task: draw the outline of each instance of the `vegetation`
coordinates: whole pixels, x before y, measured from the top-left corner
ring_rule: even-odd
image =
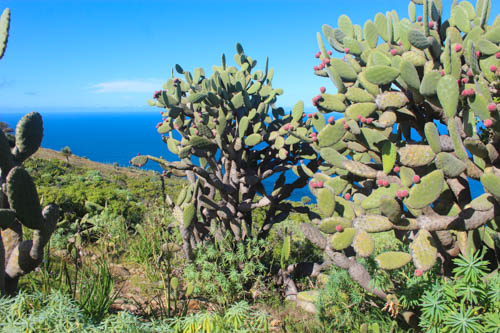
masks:
[[[330,77],[338,92],[330,95],[323,86],[313,101],[319,112],[305,118],[301,101],[289,113],[274,104],[281,90],[272,88],[273,69],[255,70],[256,62],[237,44],[236,67],[227,65],[225,56],[209,78],[198,68],[193,75],[176,64],[176,70],[185,80],[173,76],[149,104],[166,109],[157,127],[169,149],[181,159],[177,163],[141,154],[131,160],[138,167],[153,159],[166,170],[163,174],[82,162],[67,149],[51,155],[57,159],[34,158],[44,135],[41,115],[31,112],[18,123],[15,131],[0,122],[0,331],[11,332],[371,332],[500,332],[499,215],[499,118],[500,16],[489,27],[491,0],[478,0],[475,8],[466,1],[453,2],[450,19],[443,21],[441,0],[413,0],[409,6],[409,19],[399,19],[396,13],[378,14],[361,28],[344,15],[339,18],[337,29],[324,24],[323,33],[333,50],[344,53],[344,60],[334,58],[318,33],[320,66],[315,67],[315,74]],[[294,190],[308,184],[318,204],[286,201]],[[11,13],[6,9],[0,19],[0,59],[5,50]],[[471,192],[472,180],[478,180],[486,192],[473,199]],[[279,174],[270,193],[264,187],[264,181]],[[343,121],[323,116],[332,112],[344,112]],[[288,171],[296,173],[289,184]],[[42,211],[40,201],[50,204]]]

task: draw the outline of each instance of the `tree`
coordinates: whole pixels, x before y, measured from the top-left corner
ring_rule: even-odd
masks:
[[[69,146],[64,147],[61,151],[62,155],[66,158],[67,163],[69,166],[69,157],[72,156],[72,152]]]
[[[245,54],[241,44],[236,44],[237,53],[234,58],[239,68],[227,65],[223,54],[222,65],[213,67],[213,74],[208,78],[203,69],[197,68],[193,75],[178,65],[174,66],[178,74],[184,74],[185,80],[175,77],[168,80],[162,91],[156,91],[150,104],[164,109],[162,122],[157,125],[158,131],[171,152],[179,157],[180,161],[169,161],[151,156],[141,155],[134,157],[130,163],[141,167],[150,160],[157,162],[170,174],[187,177],[190,185],[180,193],[175,201],[169,200],[179,221],[186,254],[190,256],[192,245],[209,237],[209,229],[214,228],[219,236],[229,231],[237,242],[253,234],[259,237],[265,237],[273,225],[282,221],[293,211],[308,212],[307,207],[295,207],[286,200],[294,190],[306,186],[310,176],[321,163],[316,152],[309,144],[313,142],[312,129],[313,118],[305,118],[303,102],[297,102],[290,114],[275,104],[278,96],[284,91],[272,87],[273,71],[266,60],[265,69],[252,72],[257,62]],[[256,225],[252,219],[252,211],[258,208],[266,208],[266,216],[262,225]],[[271,190],[265,188],[264,183],[273,176],[277,177]],[[290,169],[297,175],[290,178]],[[300,161],[304,162],[303,167],[297,165]]]

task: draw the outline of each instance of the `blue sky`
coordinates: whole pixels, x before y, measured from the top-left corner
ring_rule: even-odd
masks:
[[[170,76],[171,68],[178,62],[187,71],[202,66],[209,74],[213,64],[219,64],[223,52],[232,64],[236,41],[244,45],[245,53],[258,61],[258,69],[263,67],[266,55],[275,71],[273,86],[283,88],[285,93],[278,99],[278,104],[287,107],[301,99],[311,107],[311,99],[323,85],[333,90],[330,80],[315,77],[312,68],[318,63],[314,56],[317,51],[316,33],[324,22],[336,27],[337,18],[342,14],[348,14],[354,23],[363,25],[367,19],[373,19],[376,13],[395,9],[401,17],[407,17],[408,1],[371,0],[363,1],[253,0],[246,1],[226,0],[211,1],[128,0],[1,0],[0,9],[11,8],[11,30],[6,54],[0,62],[0,112],[19,107],[50,107],[57,108],[80,107],[141,107],[146,105],[147,100]],[[499,12],[500,3],[494,0],[490,22]],[[451,0],[443,0],[447,18]]]

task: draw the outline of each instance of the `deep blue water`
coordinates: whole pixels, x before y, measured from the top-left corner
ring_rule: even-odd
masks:
[[[60,151],[64,146],[69,146],[74,154],[102,163],[117,163],[121,166],[129,166],[129,160],[138,153],[159,156],[171,161],[178,160],[176,156],[170,152],[155,129],[155,125],[161,120],[160,109],[153,108],[119,109],[104,109],[96,111],[91,109],[80,109],[72,108],[56,112],[52,109],[39,108],[35,111],[41,112],[44,122],[44,138],[41,146]],[[0,109],[0,121],[6,122],[13,128],[23,115],[34,110],[26,109]],[[298,201],[304,196],[310,197],[312,202],[316,201],[307,187],[296,190],[292,193],[291,200]],[[472,196],[474,198],[485,192],[480,182],[470,179]],[[278,175],[269,178],[265,184],[266,190],[272,191],[272,187]],[[162,170],[157,164],[149,162],[144,168],[158,171]],[[297,178],[290,170],[287,174],[287,184]],[[440,132],[445,133],[446,127],[437,123]],[[309,109],[305,112],[312,112],[316,109]],[[411,135],[415,139],[414,135],[418,136],[416,132]]]
[[[37,112],[41,113],[44,123],[44,136],[41,147],[59,150],[68,145],[74,154],[95,161],[105,163],[117,163],[121,166],[130,166],[129,160],[138,154],[160,156],[172,162],[179,159],[169,151],[166,145],[161,140],[161,135],[156,132],[155,125],[161,120],[160,109],[152,108],[140,109],[104,109],[98,112],[87,109],[69,109],[56,112],[52,109],[37,108]],[[0,109],[0,121],[4,121],[14,128],[17,122],[27,113],[34,110],[29,109],[5,110]],[[290,200],[300,201],[303,196],[309,196],[312,202],[316,201],[307,187],[293,191]],[[265,183],[266,190],[272,191],[272,187],[278,175],[268,179]],[[161,171],[161,168],[155,163],[150,162],[142,168]],[[291,170],[287,175],[287,183],[292,182],[296,177]]]

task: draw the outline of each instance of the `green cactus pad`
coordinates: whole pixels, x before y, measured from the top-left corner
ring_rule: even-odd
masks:
[[[341,31],[347,36],[351,38],[355,37],[354,36],[354,32],[353,25],[350,19],[347,15],[340,15],[338,19],[338,26]]]
[[[370,82],[377,85],[381,85],[388,84],[396,80],[400,73],[398,69],[392,67],[386,66],[376,65],[374,66],[367,67],[366,72],[366,79]]]
[[[413,261],[416,268],[425,271],[431,269],[436,261],[437,257],[437,249],[432,238],[430,232],[424,229],[418,230],[418,232],[414,240],[410,245],[410,250]]]
[[[5,8],[0,18],[0,60],[3,56],[7,45],[9,32],[10,18],[10,8]]]
[[[189,146],[190,144],[193,148],[200,149],[211,149],[216,147],[216,144],[214,143],[210,140],[204,137],[198,136],[192,136],[189,141]]]
[[[486,193],[471,201],[470,206],[472,209],[480,211],[487,211],[494,208],[494,201],[492,197],[488,194]]]
[[[427,122],[424,127],[424,130],[425,136],[432,150],[435,154],[441,152],[441,146],[439,133],[436,126],[433,122]]]
[[[324,160],[328,163],[336,167],[340,168],[344,168],[343,166],[343,162],[347,160],[345,156],[341,154],[334,149],[330,148],[326,147],[328,148],[323,148],[319,151]]]
[[[14,167],[9,173],[6,180],[7,186],[7,195],[9,203],[11,209],[15,210],[17,219],[25,226],[31,229],[41,230],[43,227],[43,222],[38,194],[34,182],[26,170],[21,167]]]
[[[254,146],[262,142],[262,136],[259,134],[255,133],[250,135],[245,139],[245,144],[249,146]]]
[[[346,94],[345,95],[346,98],[353,102],[358,103],[374,102],[375,101],[375,97],[366,91],[358,87],[352,87],[348,89]]]
[[[292,110],[292,120],[297,122],[301,120],[303,116],[304,110],[304,102],[302,101],[298,101],[294,106]]]
[[[360,74],[359,72],[358,80],[362,87],[372,95],[377,95],[379,92],[379,86],[375,84],[370,82],[366,77],[366,70],[363,70]]]
[[[397,156],[397,149],[395,145],[391,142],[390,141],[386,141],[382,146],[381,152],[382,152],[383,171],[385,174],[389,174],[392,170],[394,166]]]
[[[148,158],[146,156],[140,155],[138,156],[136,156],[131,159],[131,164],[137,166],[141,166],[145,165],[148,161]]]
[[[370,59],[369,66],[376,65],[390,66],[391,64],[391,58],[390,58],[384,53],[381,52],[383,51],[375,50],[371,53]]]
[[[194,204],[192,203],[190,203],[184,207],[183,214],[183,224],[185,228],[188,228],[195,219],[196,215],[196,208]]]
[[[488,150],[486,146],[481,140],[477,139],[470,138],[466,138],[464,141],[464,145],[471,153],[472,154],[478,157],[483,159],[488,158]]]
[[[372,255],[374,251],[375,247],[375,244],[373,239],[370,235],[370,234],[363,230],[357,230],[353,240],[352,245],[357,254],[362,257],[368,257]]]
[[[329,234],[333,234],[337,232],[337,229],[336,231],[337,226],[341,226],[343,228],[341,229],[351,228],[352,226],[352,221],[348,219],[342,217],[336,216],[334,216],[323,220],[322,221],[319,228],[322,232]]]
[[[183,188],[180,192],[175,201],[175,205],[180,206],[182,205],[186,198],[187,192],[186,188]]]
[[[420,183],[413,186],[410,191],[409,196],[405,202],[406,205],[414,209],[421,209],[429,205],[439,198],[443,188],[445,182],[444,178],[444,174],[442,170],[436,170],[432,172],[421,178]]]
[[[454,148],[455,152],[459,158],[463,161],[464,161],[468,160],[468,156],[462,141],[459,126],[456,120],[457,119],[452,118],[448,120],[448,129]]]
[[[343,232],[338,232],[333,235],[330,241],[330,243],[333,249],[338,251],[343,250],[350,246],[356,233],[356,229],[352,228],[347,228],[342,231]]]
[[[363,215],[356,217],[353,221],[353,227],[356,229],[360,229],[370,233],[374,233],[392,230],[393,225],[387,217],[379,215]]]
[[[40,114],[36,112],[31,112],[23,117],[18,123],[16,127],[16,146],[14,154],[16,158],[24,159],[35,153],[39,148],[42,141],[43,135],[43,123],[42,118]]]
[[[408,104],[409,101],[405,94],[400,92],[386,92],[382,94],[380,94],[376,97],[376,101],[375,101],[379,109],[384,110],[388,108],[401,108]]]
[[[345,96],[343,99],[341,94],[331,95],[333,94],[322,94],[321,96],[322,98],[317,102],[320,108],[320,111],[325,110],[329,112],[343,112],[346,110],[346,106],[344,103]]]
[[[437,93],[437,88],[438,84],[442,78],[439,72],[437,71],[430,71],[425,73],[420,86],[419,90],[420,94],[427,97],[431,97],[436,95]]]
[[[357,119],[358,116],[364,117],[366,118],[370,116],[377,109],[377,105],[374,103],[354,103],[356,104],[351,104],[346,110],[346,114],[349,118],[353,119]]]
[[[365,39],[368,44],[371,48],[375,48],[377,45],[378,38],[378,34],[377,29],[374,23],[370,20],[369,20],[365,22],[364,28],[363,30]]]
[[[482,95],[480,94],[476,94],[473,98],[469,98],[468,101],[470,108],[474,113],[479,118],[484,121],[485,120],[491,117],[490,113],[488,112],[488,108],[489,100]]]
[[[397,121],[397,116],[394,112],[390,111],[386,111],[382,113],[382,114],[379,118],[375,123],[378,129],[379,128],[385,128],[392,127]]]
[[[411,255],[405,252],[389,251],[378,255],[375,259],[379,267],[385,270],[391,270],[398,269],[404,266],[409,263],[412,259]]]
[[[16,212],[14,210],[10,209],[0,209],[0,229],[4,229],[11,228],[13,224],[15,221],[16,216]]]
[[[450,75],[446,75],[440,79],[437,86],[437,95],[447,117],[450,118],[454,117],[457,111],[458,104],[459,100],[459,88],[456,79]]]
[[[430,47],[430,43],[425,35],[425,34],[418,30],[414,29],[413,29],[408,32],[408,39],[411,44],[417,48],[422,50],[426,49]]]
[[[481,176],[480,180],[482,184],[486,191],[490,193],[498,200],[500,200],[500,178],[494,174],[492,173],[485,173]]]
[[[381,13],[377,13],[374,20],[374,23],[377,29],[377,31],[380,36],[383,40],[387,42],[388,40],[388,30],[387,28],[388,24],[386,16]]]
[[[323,188],[318,191],[317,199],[318,201],[318,205],[322,213],[326,215],[327,216],[332,216],[333,213],[335,209],[335,195],[331,189],[327,188]]]
[[[327,74],[330,79],[337,89],[338,92],[340,93],[344,93],[346,90],[346,88],[339,74],[335,69],[333,66],[328,66],[327,69]]]
[[[180,154],[179,153],[179,149],[178,147],[180,142],[172,138],[168,138],[167,141],[167,146],[170,152],[171,152],[176,155]]]
[[[450,153],[442,152],[437,155],[435,161],[436,167],[443,170],[445,176],[451,178],[457,177],[467,169],[467,167],[465,163]]]
[[[12,166],[12,156],[8,140],[3,131],[0,128],[0,170],[5,170],[2,172],[5,172],[11,168]]]
[[[399,221],[401,219],[402,211],[401,207],[397,200],[392,197],[383,197],[380,201],[380,207],[382,214],[386,216],[390,221],[394,223]]]
[[[331,58],[330,61],[330,66],[334,68],[335,68],[335,70],[344,81],[352,82],[356,81],[357,77],[357,73],[356,72],[349,63],[346,62],[336,58]]]
[[[402,61],[400,65],[400,73],[401,77],[408,86],[408,87],[412,88],[416,90],[419,90],[421,82],[420,81],[419,75],[415,67],[411,62],[407,61]]]
[[[435,154],[430,146],[426,145],[407,145],[404,147],[400,148],[398,152],[400,157],[400,161],[402,165],[410,167],[418,167],[427,165],[432,162],[435,157]]]
[[[343,163],[344,168],[350,172],[358,176],[366,178],[376,178],[377,172],[376,170],[362,163],[356,161],[350,160],[345,160]]]
[[[459,6],[454,6],[452,9],[451,15],[451,19],[452,19],[455,26],[461,31],[465,33],[467,33],[471,31],[471,27],[469,19],[466,11],[463,7]]]
[[[498,26],[494,26],[489,29],[484,36],[485,39],[493,43],[500,43],[500,25],[496,25]]]

